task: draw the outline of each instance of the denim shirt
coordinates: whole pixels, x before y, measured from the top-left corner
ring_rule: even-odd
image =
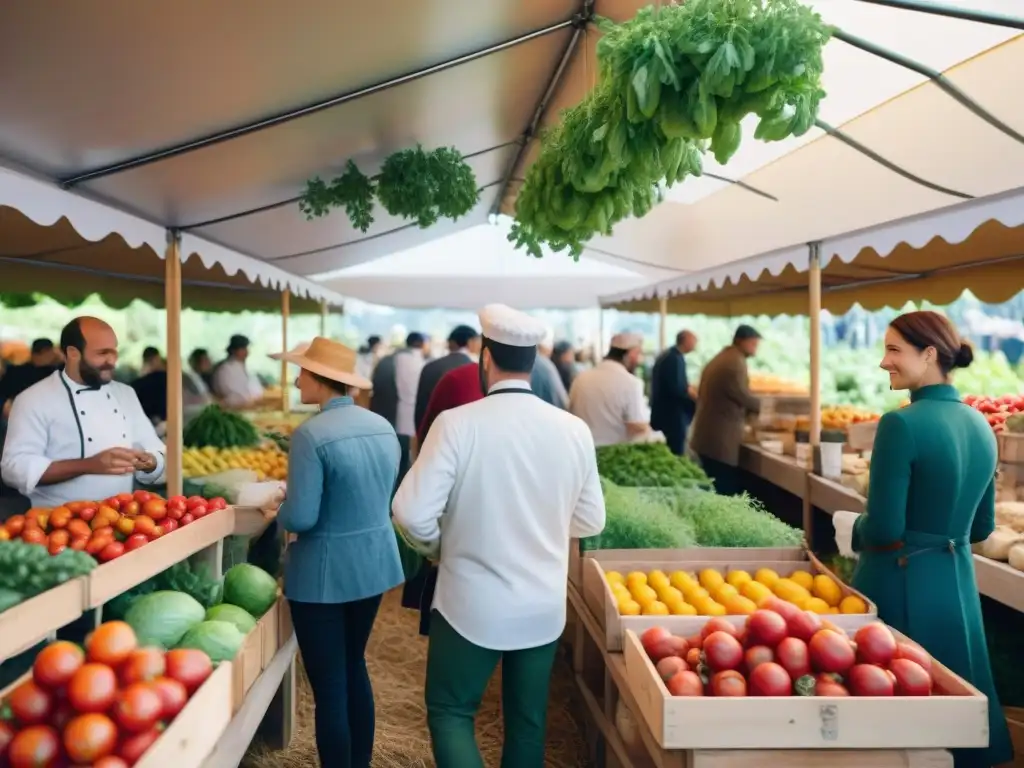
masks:
[[[279,512],[279,522],[288,531],[299,535],[286,554],[284,590],[287,599],[315,603],[343,603],[379,595],[403,583],[404,577],[394,530],[390,518],[390,503],[399,468],[400,448],[394,428],[382,417],[356,405],[349,396],[332,399],[320,413],[304,422],[291,436],[287,496]]]

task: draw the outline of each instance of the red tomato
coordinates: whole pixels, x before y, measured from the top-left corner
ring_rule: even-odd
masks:
[[[783,667],[774,662],[768,662],[759,665],[751,672],[749,682],[750,696],[792,696],[792,679]]]
[[[161,648],[151,647],[144,647],[133,651],[124,662],[119,671],[121,686],[128,686],[134,683],[152,681],[165,674],[166,668],[164,653]]]
[[[683,659],[677,656],[669,656],[660,660],[656,665],[656,671],[664,682],[666,682],[679,672],[688,670],[690,668]]]
[[[121,729],[134,733],[140,733],[150,730],[155,726],[163,711],[163,702],[160,696],[152,685],[147,683],[133,683],[123,690],[116,699],[112,711],[113,717]]]
[[[747,629],[750,643],[757,645],[765,645],[772,648],[776,647],[783,639],[787,637],[788,631],[786,619],[777,612],[764,609],[758,609],[750,616],[747,622]]]
[[[11,768],[54,768],[58,763],[60,757],[61,747],[59,735],[54,728],[44,725],[34,725],[16,733],[8,749],[7,759]]]
[[[56,703],[53,694],[33,680],[29,680],[17,686],[9,696],[6,702],[10,707],[15,718],[21,726],[30,726],[44,723],[51,717]]]
[[[807,644],[816,632],[823,628],[823,623],[820,616],[812,612],[799,610],[787,619],[787,624],[788,632],[790,636],[801,640]]]
[[[158,739],[160,735],[160,731],[154,728],[141,734],[130,735],[122,741],[117,753],[129,766],[133,766]]]
[[[114,541],[113,535],[102,535],[98,536],[94,533],[87,543],[85,548],[85,552],[98,558],[99,553],[108,545]]]
[[[68,684],[67,691],[68,700],[72,707],[79,712],[86,713],[94,712],[99,713],[106,712],[113,703],[117,692],[117,682],[115,672],[109,667],[101,664],[87,663],[80,668],[72,677]]]
[[[190,695],[195,692],[212,673],[212,663],[209,657],[201,651],[194,649],[176,649],[168,652],[165,657],[166,663],[166,676],[178,681],[184,685]]]
[[[702,640],[706,639],[709,635],[715,632],[721,631],[736,637],[739,633],[737,627],[723,617],[713,617],[703,627],[700,633]]]
[[[682,671],[671,678],[666,685],[670,694],[674,696],[704,696],[704,686],[700,677],[695,673],[691,671]]]
[[[655,647],[672,636],[670,632],[663,627],[655,626],[644,631],[640,637],[641,643],[646,653],[653,661],[657,662],[660,658],[653,658],[652,653]]]
[[[149,542],[149,539],[145,536],[141,534],[131,534],[124,543],[124,550],[129,552],[140,548]]]
[[[88,537],[76,537],[71,540],[68,546],[69,549],[76,551],[84,552],[88,544]]]
[[[62,733],[67,724],[78,714],[66,700],[58,699],[54,712],[50,719],[49,724],[56,728],[58,732]]]
[[[855,655],[853,647],[848,639],[831,630],[823,629],[816,633],[812,638],[809,644],[810,659],[812,667],[819,672],[827,672],[844,674],[855,664]]]
[[[98,559],[102,562],[109,562],[123,555],[125,551],[125,545],[118,541],[111,541],[100,551]]]
[[[135,501],[130,501],[122,504],[120,511],[124,514],[130,516],[137,516],[140,512],[141,507],[139,503]]]
[[[692,649],[696,648],[698,649],[702,648],[703,640],[701,635],[697,634],[686,638],[689,648]]]
[[[743,663],[744,655],[743,647],[734,636],[725,632],[714,632],[705,639],[703,647],[704,660],[713,671],[736,670]]]
[[[227,508],[227,504],[226,500],[222,497],[215,497],[209,501],[207,506],[210,511],[220,511]]]
[[[862,627],[855,633],[856,653],[858,661],[867,664],[875,664],[886,668],[896,655],[897,647],[895,638],[890,630],[884,624],[875,622]]]
[[[158,498],[156,495],[150,492],[141,490],[138,490],[133,493],[133,500],[141,505],[149,501],[154,498]]]
[[[924,648],[917,644],[911,641],[901,641],[897,643],[896,658],[908,659],[917,663],[927,672],[931,673],[932,663],[932,658]]]
[[[182,516],[179,522],[180,526],[184,527],[194,522],[194,518],[191,513],[187,513]]]
[[[46,544],[47,540],[47,536],[42,530],[35,528],[27,528],[21,532],[21,540],[26,543],[33,544]]]
[[[103,623],[86,638],[86,650],[89,661],[114,667],[120,666],[138,646],[137,639],[134,631],[130,625],[123,621],[109,621]]]
[[[82,508],[77,514],[77,518],[87,523],[91,522],[97,514],[97,507],[93,506]]]
[[[701,662],[701,657],[702,651],[700,647],[691,647],[687,652],[684,660],[690,668],[696,669]]]
[[[776,660],[787,672],[793,681],[811,673],[811,668],[807,643],[795,637],[787,637],[776,648]]]
[[[85,656],[81,649],[73,643],[65,641],[56,641],[43,648],[36,656],[33,666],[33,678],[36,683],[51,690],[59,688],[67,684],[73,674],[81,667],[85,660]]]
[[[891,662],[890,670],[896,679],[895,688],[895,696],[930,696],[932,692],[932,678],[928,671],[915,662],[909,659],[896,659]]]
[[[161,527],[165,533],[169,533],[175,531],[179,526],[178,521],[169,517],[162,521]]]
[[[189,510],[190,514],[196,519],[200,519],[206,516],[209,512],[208,508],[204,505],[197,505]]]
[[[816,681],[816,696],[823,697],[848,697],[850,694],[846,687],[840,683],[833,680]]]
[[[187,511],[191,511],[193,509],[197,506],[206,506],[206,501],[203,497],[199,496],[190,496],[186,501],[186,507]]]
[[[771,648],[761,645],[753,646],[747,649],[744,656],[745,665],[748,673],[760,664],[774,661],[774,653]]]
[[[159,677],[151,683],[161,699],[163,706],[161,716],[161,720],[171,721],[180,712],[187,702],[188,698],[188,692],[184,685],[178,681],[167,677]],[[673,659],[665,659],[664,662],[671,662]],[[685,668],[685,662],[682,667]]]
[[[186,505],[187,499],[184,495],[176,495],[168,498],[167,501],[168,505],[179,505],[183,507]]]
[[[142,513],[146,515],[155,521],[162,521],[167,515],[167,504],[163,500],[155,499],[150,499],[142,504]]]
[[[798,607],[775,596],[771,596],[761,603],[760,608],[778,613],[781,616],[788,622],[801,612]]]
[[[118,732],[114,723],[106,715],[94,713],[80,715],[69,722],[63,733],[63,741],[66,754],[73,762],[88,764],[113,753],[117,743]]]
[[[729,670],[716,673],[712,678],[710,683],[711,691],[711,695],[718,697],[742,697],[747,695],[747,684],[745,679],[739,672],[732,670]]]
[[[857,664],[850,669],[846,679],[852,696],[894,696],[894,676],[880,667],[869,664]]]
[[[15,732],[11,724],[4,720],[0,720],[0,765],[4,765],[4,760],[9,746],[14,737]]]
[[[150,539],[156,528],[156,522],[147,516],[142,515],[135,518],[135,522],[134,533],[143,535]]]
[[[179,506],[168,503],[167,516],[166,520],[174,521],[178,521],[182,518],[186,511],[183,503]]]

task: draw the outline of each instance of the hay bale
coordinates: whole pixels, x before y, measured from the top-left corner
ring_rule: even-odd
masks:
[[[427,641],[418,635],[418,613],[401,608],[399,589],[385,595],[367,650],[367,659],[376,700],[376,732],[373,768],[433,768],[423,695]],[[581,721],[570,703],[575,684],[571,668],[559,653],[551,685],[546,756],[546,768],[581,768],[586,765],[586,749],[579,725]],[[301,663],[298,682],[297,725],[293,742],[287,750],[271,751],[258,744],[253,745],[243,763],[244,768],[310,768],[317,765],[314,738],[312,694]],[[477,721],[477,739],[486,764],[499,765],[503,733],[500,709],[500,668],[487,689]]]

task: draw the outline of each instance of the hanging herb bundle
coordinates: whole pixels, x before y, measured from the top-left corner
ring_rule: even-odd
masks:
[[[598,24],[603,36],[597,47],[599,82],[581,103],[563,114],[562,122],[542,137],[541,153],[527,174],[516,204],[516,219],[508,238],[538,258],[542,255],[541,245],[579,257],[587,240],[596,234],[610,234],[614,224],[631,215],[640,218],[654,206],[661,184],[671,185],[702,173],[702,156],[709,149],[721,165],[727,163],[741,145],[743,118],[752,114],[760,118],[753,137],[769,142],[805,134],[814,124],[821,98],[822,50],[832,32],[816,12],[795,0],[688,0],[683,4],[641,9],[632,20],[618,25],[603,19]]]
[[[479,200],[479,192],[473,170],[455,148],[443,147],[427,152],[419,146],[394,153],[385,160],[378,175],[371,178],[362,173],[353,161],[349,161],[343,174],[328,183],[317,177],[307,182],[307,187],[299,203],[300,210],[310,219],[322,217],[335,208],[343,208],[355,228],[365,233],[374,221],[373,210],[376,199],[389,214],[414,221],[422,228],[427,228],[443,217],[455,220],[469,212]]]

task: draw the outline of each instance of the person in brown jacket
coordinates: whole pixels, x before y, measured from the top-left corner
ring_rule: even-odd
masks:
[[[749,325],[740,325],[734,335],[733,343],[715,356],[705,367],[700,378],[696,410],[691,439],[691,448],[699,457],[705,471],[714,482],[717,493],[724,495],[735,495],[741,492],[738,465],[745,422],[747,414],[760,412],[760,401],[749,390],[747,360],[756,354],[761,335]]]

